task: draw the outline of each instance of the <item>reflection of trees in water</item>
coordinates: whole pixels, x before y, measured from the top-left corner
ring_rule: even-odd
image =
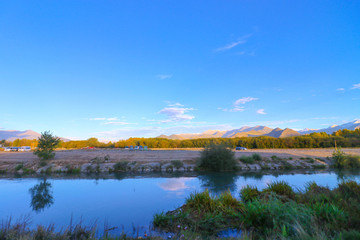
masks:
[[[228,172],[230,173],[213,173],[205,175],[199,175],[198,178],[200,179],[202,187],[207,188],[212,192],[216,194],[227,190],[234,191],[236,190],[236,181],[239,176],[233,173]]]
[[[265,174],[264,172],[245,172],[240,175],[244,178],[244,180],[250,179],[261,180]]]
[[[29,192],[31,196],[31,202],[30,204],[32,208],[35,212],[40,212],[46,208],[50,207],[54,202],[51,189],[52,187],[51,183],[47,182],[44,178],[43,181],[37,184],[33,187],[29,189]]]
[[[338,170],[340,171],[335,171],[335,173],[337,176],[337,178],[338,182],[347,181],[354,181],[359,180],[360,176],[360,171],[358,170]]]

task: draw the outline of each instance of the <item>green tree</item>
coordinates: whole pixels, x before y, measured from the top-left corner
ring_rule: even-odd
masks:
[[[49,160],[54,158],[55,156],[54,149],[55,151],[56,146],[60,143],[60,139],[58,137],[51,135],[53,134],[49,131],[44,131],[46,132],[41,133],[41,137],[38,138],[38,149],[34,151],[34,154],[38,156],[40,159],[45,160]]]

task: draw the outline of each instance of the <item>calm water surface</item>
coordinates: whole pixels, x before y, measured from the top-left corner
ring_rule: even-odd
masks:
[[[0,178],[0,220],[4,220],[11,216],[14,220],[26,215],[31,218],[32,226],[54,224],[57,229],[68,226],[71,218],[76,222],[81,221],[86,224],[97,223],[101,232],[106,222],[108,226],[115,226],[119,227],[113,234],[123,231],[129,234],[133,234],[134,229],[142,233],[148,231],[153,215],[162,211],[172,210],[182,205],[189,194],[196,191],[202,191],[207,188],[214,194],[218,194],[228,189],[237,197],[241,188],[247,184],[254,185],[261,189],[265,188],[267,184],[275,181],[284,180],[292,186],[300,189],[304,187],[307,182],[314,181],[320,185],[334,187],[343,180],[354,180],[360,183],[360,172],[306,171],[308,172],[242,173],[200,174],[157,174],[135,176],[131,175],[106,176],[102,178],[71,177],[57,178],[49,176],[45,178]]]

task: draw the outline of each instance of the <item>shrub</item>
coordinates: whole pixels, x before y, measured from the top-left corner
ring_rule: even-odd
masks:
[[[117,172],[122,171],[126,171],[128,167],[128,163],[130,163],[126,161],[122,161],[120,162],[119,162],[115,164],[114,163],[113,170],[113,171]]]
[[[252,158],[256,161],[261,161],[262,159],[262,157],[258,154],[254,153],[256,154],[252,154]]]
[[[184,165],[182,161],[178,160],[174,160],[170,162],[172,163],[171,164],[177,169],[181,169],[179,168],[184,167]]]
[[[18,171],[23,168],[23,163],[18,164],[15,168],[15,171]]]
[[[233,151],[226,146],[224,145],[211,145],[207,147],[201,152],[200,162],[199,167],[202,169],[214,171],[224,171],[235,170],[236,168],[236,160],[235,160]]]
[[[241,156],[239,159],[242,163],[247,164],[254,164],[255,162],[255,160],[250,156]]]
[[[348,155],[341,151],[341,149],[338,149],[334,151],[333,156],[334,164],[333,164],[335,168],[341,169],[348,168],[360,168],[360,156],[350,155]]]

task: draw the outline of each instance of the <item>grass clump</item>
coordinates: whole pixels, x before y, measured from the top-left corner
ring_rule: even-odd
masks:
[[[245,202],[251,201],[259,197],[260,193],[260,192],[257,188],[252,186],[248,185],[244,187],[240,190],[241,199]]]
[[[349,155],[345,153],[340,149],[336,149],[333,153],[332,157],[334,162],[333,165],[335,168],[342,169],[359,169],[360,167],[360,156],[353,155]]]
[[[295,195],[295,193],[289,184],[284,181],[278,181],[268,184],[267,188],[264,189],[264,192],[271,192],[277,194],[275,195],[284,196],[290,199],[294,199]]]
[[[198,167],[201,169],[205,170],[216,171],[227,171],[236,170],[237,165],[236,160],[235,160],[233,151],[225,145],[217,145],[213,144],[205,148],[201,153],[201,155]]]
[[[244,205],[231,195],[229,191],[223,193],[218,196],[211,196],[208,190],[203,191],[205,192],[191,194],[184,205],[172,212],[156,214],[153,220],[153,225],[158,228],[173,232],[178,232],[180,226],[193,232],[198,232],[210,234],[214,234],[221,229],[226,229],[229,224],[233,227],[240,225],[240,215],[244,210]]]
[[[154,222],[155,226],[168,231],[176,231],[177,226],[185,226],[194,232],[208,236],[213,236],[225,229],[240,229],[251,234],[254,239],[359,239],[360,233],[360,184],[353,181],[343,182],[333,189],[312,183],[307,184],[304,190],[296,191],[283,180],[269,184],[264,190],[260,191],[256,187],[248,186],[241,189],[241,200],[236,199],[228,192],[216,197],[211,195],[207,190],[201,193],[192,193],[183,206],[173,211],[156,215]]]

